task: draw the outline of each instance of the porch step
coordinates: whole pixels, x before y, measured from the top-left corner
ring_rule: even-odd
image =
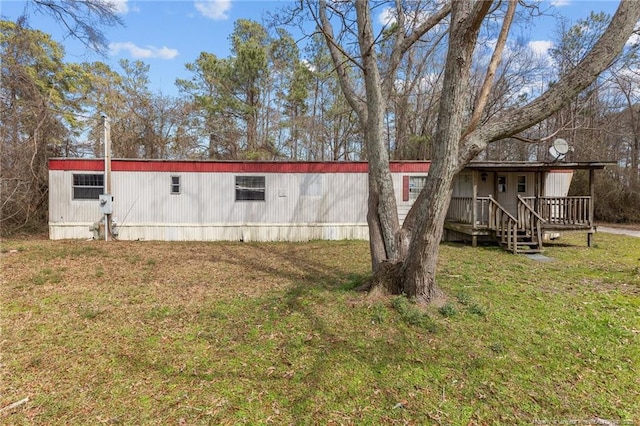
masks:
[[[529,254],[532,253],[540,253],[543,251],[538,244],[533,243],[529,242],[516,242],[517,252],[518,254],[525,253]],[[499,241],[499,245],[507,251],[511,251],[506,243]]]
[[[529,254],[536,253],[541,253],[542,249],[541,245],[536,236],[527,235],[526,233],[522,232],[518,232],[515,239],[516,252],[520,254],[521,253],[525,253]],[[508,243],[502,241],[503,236],[500,232],[495,232],[496,238],[500,246],[506,250],[511,251]]]

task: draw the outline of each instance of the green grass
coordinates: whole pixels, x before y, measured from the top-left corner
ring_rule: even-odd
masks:
[[[598,418],[629,425],[640,423],[640,239],[596,234],[597,247],[587,249],[584,235],[569,236],[548,245],[545,254],[556,261],[544,264],[494,248],[443,244],[438,272],[439,284],[449,297],[443,306],[423,308],[402,297],[374,298],[352,291],[367,278],[369,262],[367,242],[314,242],[302,244],[177,243],[78,241],[3,241],[2,253],[0,409],[29,396],[29,401],[12,410],[0,411],[0,424],[407,424],[480,425],[507,424],[594,424]]]

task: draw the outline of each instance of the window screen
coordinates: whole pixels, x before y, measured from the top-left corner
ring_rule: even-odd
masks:
[[[518,176],[517,179],[517,192],[520,193],[525,193],[526,191],[526,176]]]
[[[265,201],[265,176],[236,176],[235,187],[236,201]]]
[[[409,181],[409,200],[416,200],[424,187],[426,182],[426,176],[410,176]]]
[[[98,200],[100,195],[104,193],[104,176],[101,174],[73,174],[73,200]]]
[[[181,190],[180,185],[180,176],[171,176],[171,194],[180,194]]]

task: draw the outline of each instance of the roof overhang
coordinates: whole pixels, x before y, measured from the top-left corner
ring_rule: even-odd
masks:
[[[495,171],[514,172],[564,170],[594,170],[603,169],[607,166],[612,166],[617,164],[617,162],[606,161],[594,162],[532,162],[510,161],[502,162],[480,161],[473,161],[465,167],[466,170],[487,171]]]

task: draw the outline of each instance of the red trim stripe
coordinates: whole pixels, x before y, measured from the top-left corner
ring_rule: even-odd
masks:
[[[245,161],[183,161],[161,160],[120,160],[112,160],[111,166],[112,171],[163,172],[244,173],[367,173],[369,164],[365,162],[289,162]],[[98,159],[49,159],[49,170],[98,171],[104,171],[104,160]],[[390,162],[391,173],[421,173],[428,172],[430,163],[420,161]]]

